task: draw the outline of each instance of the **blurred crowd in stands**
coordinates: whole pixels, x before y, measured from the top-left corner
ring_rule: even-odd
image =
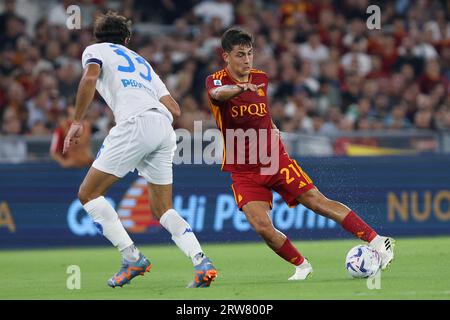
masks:
[[[107,1],[103,0],[39,1],[4,0],[0,15],[0,135],[48,135],[66,124],[69,110],[74,104],[77,87],[82,72],[80,58],[85,47],[92,43],[92,23],[96,15],[112,9],[132,19],[134,26],[131,47],[151,63],[182,108],[182,116],[174,126],[193,130],[195,120],[202,120],[206,126],[215,127],[207,102],[204,84],[206,76],[224,67],[220,47],[220,36],[229,26],[238,25],[254,34],[254,67],[268,72],[270,108],[275,123],[282,131],[325,135],[362,130],[404,131],[415,130],[450,131],[450,1],[412,0],[378,1],[358,0],[210,0],[149,0]],[[114,124],[112,114],[98,94],[87,115],[93,133],[106,134]],[[75,4],[81,8],[81,30],[69,30],[66,25],[68,7]],[[366,24],[368,18],[367,7],[375,3],[381,8],[381,29],[369,30]]]

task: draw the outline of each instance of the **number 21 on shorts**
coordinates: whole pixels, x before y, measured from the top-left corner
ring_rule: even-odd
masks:
[[[301,180],[298,188],[302,188],[303,187],[307,184],[311,184],[313,183],[311,179],[301,168],[296,161],[297,160],[291,160],[291,163],[286,167],[281,168],[280,170],[280,174],[284,175],[286,180],[286,184],[288,185],[292,183],[296,178],[301,178]],[[304,180],[305,182],[301,181]]]

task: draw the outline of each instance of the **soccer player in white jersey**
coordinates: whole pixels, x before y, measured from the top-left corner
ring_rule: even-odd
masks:
[[[136,247],[123,226],[114,208],[105,200],[104,195],[113,184],[129,172],[137,169],[139,174],[147,181],[149,190],[149,201],[153,213],[159,220],[162,226],[170,232],[175,243],[193,262],[196,276],[189,287],[208,287],[217,275],[217,271],[204,253],[190,225],[172,207],[172,163],[176,145],[176,136],[172,126],[173,116],[180,117],[180,109],[177,103],[172,97],[164,84],[147,61],[136,53],[125,46],[130,42],[131,30],[131,23],[124,17],[111,11],[95,20],[94,33],[97,43],[87,47],[82,55],[83,75],[77,92],[75,117],[64,142],[64,153],[74,144],[83,132],[82,119],[97,90],[114,113],[116,125],[109,133],[79,189],[78,197],[99,230],[121,253],[123,258],[122,268],[107,281],[110,287],[122,286],[138,275],[143,274],[151,269],[151,263]]]

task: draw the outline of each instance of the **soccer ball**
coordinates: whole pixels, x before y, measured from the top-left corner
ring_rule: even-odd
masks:
[[[346,257],[346,269],[350,276],[354,278],[367,278],[372,276],[377,273],[381,266],[381,259],[379,253],[375,250],[366,245],[359,245],[352,248],[348,253]]]

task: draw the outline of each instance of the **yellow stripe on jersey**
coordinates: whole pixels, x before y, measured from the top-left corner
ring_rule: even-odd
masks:
[[[313,183],[312,179],[308,176],[298,164],[295,159],[292,159],[297,167],[300,171],[301,174],[309,184],[312,184]]]
[[[239,203],[238,198],[237,198],[235,190],[233,185],[232,183],[231,187],[234,195],[235,201],[238,206]]]
[[[255,69],[251,69],[252,74],[253,73],[265,74],[267,73],[261,70]]]
[[[222,135],[223,147],[223,156],[221,169],[223,169],[223,168],[225,164],[226,154],[226,150],[225,139],[223,130],[222,125],[222,119],[219,106],[216,105],[211,102],[211,100],[209,100],[210,108],[212,112],[217,124],[220,131]]]
[[[221,70],[220,70],[216,72],[212,75],[213,79],[220,79],[220,81],[225,74],[225,70],[223,69]]]

